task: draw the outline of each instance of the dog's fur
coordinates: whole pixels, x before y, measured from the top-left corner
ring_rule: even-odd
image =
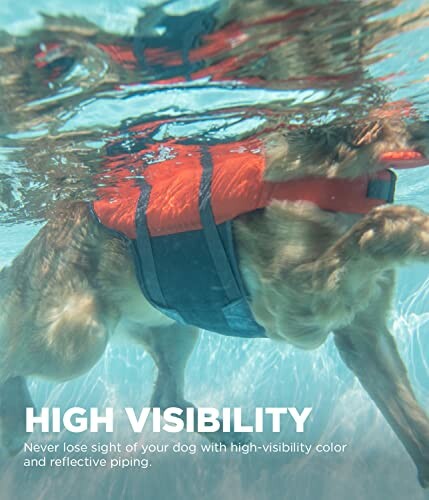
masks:
[[[429,480],[429,421],[415,398],[404,367],[386,323],[394,286],[394,267],[408,261],[429,259],[429,216],[414,208],[401,206],[379,207],[363,217],[325,212],[308,203],[274,202],[267,210],[240,217],[234,223],[240,266],[251,295],[252,310],[271,338],[284,340],[300,348],[311,349],[321,345],[332,330],[339,352],[383,413],[417,465],[421,483],[426,486]],[[132,258],[127,244],[93,220],[85,204],[76,203],[62,207],[23,251],[0,275],[1,395],[0,419],[3,445],[11,452],[19,450],[25,440],[23,408],[32,404],[24,379],[33,375],[66,380],[86,372],[98,360],[115,331],[123,329],[151,353],[159,369],[151,406],[189,406],[183,395],[184,368],[197,337],[197,329],[177,325],[150,306],[143,296],[136,281]],[[278,175],[282,156],[284,176],[295,175],[295,165],[290,170],[286,145],[281,156],[278,145],[269,149],[274,137],[267,139],[268,160],[267,176],[272,166]],[[357,152],[350,164],[362,170],[371,151],[390,150],[392,142],[386,139],[362,148],[362,158]]]
[[[321,345],[332,331],[338,351],[382,412],[416,464],[421,485],[429,487],[429,420],[417,402],[387,323],[393,292],[395,267],[412,261],[429,261],[429,216],[414,208],[403,206],[383,206],[361,216],[325,212],[308,203],[274,202],[266,210],[239,217],[233,224],[242,274],[251,295],[251,307],[257,321],[264,326],[269,337],[306,349],[313,349]],[[138,342],[153,356],[159,370],[150,405],[165,408],[171,406],[188,407],[183,391],[185,365],[198,336],[197,328],[178,325],[153,308],[144,298],[137,283],[130,250],[127,244],[94,221],[84,203],[62,205],[42,230],[0,275],[0,419],[1,443],[11,453],[18,452],[26,439],[23,408],[33,405],[24,379],[30,375],[66,380],[85,373],[100,358],[110,338],[121,329]],[[352,177],[375,170],[377,156],[382,152],[415,145],[416,131],[408,131],[400,120],[374,120],[369,123],[335,129],[272,135],[265,138],[267,154],[266,178],[272,180],[296,178],[310,175]],[[428,134],[420,128],[420,138],[427,138]],[[217,434],[214,439],[227,439]]]

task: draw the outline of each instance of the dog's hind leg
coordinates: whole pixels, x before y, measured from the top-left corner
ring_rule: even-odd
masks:
[[[393,337],[386,326],[386,316],[390,303],[391,291],[393,287],[393,271],[388,271],[386,287],[367,309],[358,314],[352,324],[335,332],[335,342],[342,358],[350,369],[354,372],[367,392],[376,404],[409,453],[417,467],[420,484],[424,487],[429,487],[429,419],[418,403],[414,394],[408,377],[406,368],[399,354]]]
[[[164,327],[152,328],[142,333],[137,330],[129,332],[133,337],[144,346],[145,350],[153,357],[158,370],[150,405],[159,408],[163,411],[170,407],[176,407],[184,410],[188,408],[196,408],[193,404],[185,399],[184,390],[185,366],[198,338],[198,329],[190,326],[175,325]],[[224,432],[220,430],[215,432],[201,432],[200,434],[212,441],[221,442],[241,442],[245,440],[241,434],[230,432]],[[182,415],[186,425],[185,411]],[[196,420],[193,427],[197,429]]]
[[[25,426],[26,407],[34,407],[27,385],[25,378],[17,376],[8,379],[0,385],[0,421],[1,443],[10,455],[14,455],[20,451],[28,437]]]
[[[153,327],[147,330],[143,333],[131,330],[131,336],[143,345],[146,351],[150,354],[154,361],[158,371],[153,390],[151,401],[151,407],[159,407],[162,411],[169,407],[173,407],[186,408],[192,405],[184,399],[184,381],[186,364],[198,338],[198,328],[179,325],[174,325],[163,327]]]

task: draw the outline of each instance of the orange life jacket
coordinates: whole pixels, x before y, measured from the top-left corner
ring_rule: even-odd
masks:
[[[266,207],[272,200],[305,201],[314,203],[322,209],[331,211],[364,214],[376,206],[393,201],[393,174],[384,169],[372,177],[364,176],[354,179],[311,177],[276,183],[264,181],[265,158],[263,142],[250,138],[244,141],[207,147],[198,145],[187,145],[168,142],[161,145],[152,145],[139,153],[134,154],[132,170],[123,166],[123,157],[109,158],[106,162],[106,179],[111,184],[98,189],[99,199],[94,202],[94,210],[104,225],[121,233],[132,239],[136,238],[135,214],[141,191],[141,179],[150,186],[150,198],[146,211],[150,236],[157,236],[195,230],[202,228],[198,207],[199,188],[205,161],[211,161],[213,172],[209,196],[216,224],[231,220],[242,214]],[[387,155],[383,161],[389,161]]]
[[[254,319],[248,303],[249,298],[240,273],[230,222],[240,215],[266,207],[272,200],[305,201],[314,203],[324,210],[363,213],[378,205],[393,201],[395,175],[390,170],[384,170],[372,177],[365,176],[354,179],[331,179],[312,177],[284,182],[272,183],[264,180],[265,156],[263,143],[255,138],[243,141],[215,146],[180,144],[172,141],[157,145],[152,145],[138,152],[110,157],[105,162],[106,173],[98,180],[105,185],[98,190],[99,199],[93,203],[94,213],[103,225],[127,237],[134,255],[137,277],[145,297],[157,308],[180,323],[189,324],[227,335],[245,337],[265,337],[265,331]]]

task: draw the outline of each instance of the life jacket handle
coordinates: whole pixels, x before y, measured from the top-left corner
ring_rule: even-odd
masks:
[[[384,153],[380,156],[378,161],[383,164],[387,167],[398,169],[404,169],[420,167],[425,166],[429,166],[429,158],[425,157],[422,153],[412,150],[401,150],[397,151],[393,151]]]

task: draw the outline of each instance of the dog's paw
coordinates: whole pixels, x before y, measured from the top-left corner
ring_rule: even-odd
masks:
[[[415,208],[406,206],[384,206],[373,209],[359,224],[356,233],[357,247],[374,257],[398,259],[404,258],[425,259],[429,258],[429,215]]]

